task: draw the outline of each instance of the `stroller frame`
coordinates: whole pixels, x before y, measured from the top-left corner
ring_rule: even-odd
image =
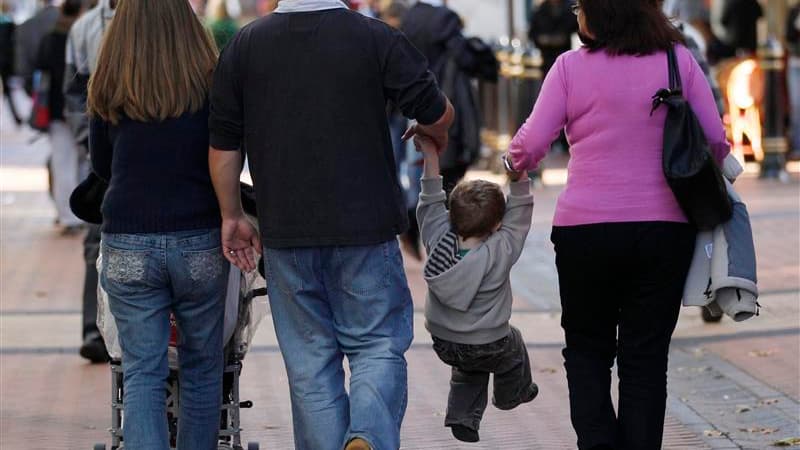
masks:
[[[240,412],[241,408],[253,408],[253,401],[240,401],[239,381],[243,365],[244,353],[237,330],[225,349],[225,358],[226,362],[223,373],[223,399],[220,411],[220,426],[218,436],[218,450],[244,450],[241,439]],[[116,359],[111,361],[111,426],[108,430],[112,440],[110,450],[124,450],[123,418],[124,414],[124,374],[121,360]],[[180,404],[180,385],[178,371],[171,368],[166,382],[165,397],[170,448],[174,450],[176,446]],[[239,319],[248,315],[251,302],[256,297],[266,295],[266,288],[259,288],[248,291],[239,305]],[[250,441],[247,445],[247,450],[259,450],[259,443]],[[95,444],[94,450],[107,450],[106,444]]]

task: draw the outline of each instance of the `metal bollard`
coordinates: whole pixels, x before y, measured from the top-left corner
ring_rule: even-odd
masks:
[[[779,41],[772,37],[758,50],[759,66],[763,71],[765,80],[764,95],[763,143],[764,155],[760,170],[760,178],[787,180],[788,175],[785,169],[786,161],[785,156],[788,150],[784,120],[785,110],[785,96],[783,80],[785,76],[784,49]]]
[[[512,57],[512,60],[515,64],[513,69],[512,96],[514,100],[512,104],[513,127],[516,132],[524,123],[530,114],[540,91],[543,77],[541,68],[542,62],[540,54],[538,50],[529,46],[518,49]]]
[[[481,107],[481,141],[483,146],[493,154],[496,148],[498,132],[498,83],[484,80],[479,80],[478,85],[479,99]],[[496,55],[500,48],[499,43],[495,42],[492,46]]]
[[[532,47],[528,46],[517,49],[511,59],[514,63],[512,87],[512,112],[513,134],[523,125],[531,113],[536,100],[539,94],[543,80],[542,61],[539,50]],[[537,184],[541,183],[542,171],[541,167],[535,171],[529,173],[530,178]]]
[[[513,48],[508,40],[505,40],[504,45],[497,53],[497,57],[500,67],[500,73],[498,79],[497,88],[498,92],[497,99],[497,137],[494,148],[495,152],[500,152],[505,151],[510,143],[513,130],[512,115],[511,79],[513,72],[513,65],[511,58],[513,52]]]

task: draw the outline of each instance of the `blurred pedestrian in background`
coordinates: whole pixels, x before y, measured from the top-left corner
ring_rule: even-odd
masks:
[[[757,25],[758,21],[763,15],[763,10],[758,0],[715,0],[712,5],[711,16],[712,29],[722,45],[721,53],[717,56],[725,57],[744,56],[751,56],[755,54],[758,44]]]
[[[721,117],[725,115],[725,109],[724,100],[718,83],[716,79],[712,74],[706,54],[706,48],[702,43],[706,41],[698,41],[698,39],[703,39],[692,25],[681,19],[679,15],[675,15],[667,11],[671,10],[665,6],[670,3],[673,5],[685,4],[674,0],[656,0],[656,5],[663,9],[667,17],[684,36],[685,46],[691,51],[693,56],[703,71],[703,73],[712,90],[718,111]]]
[[[65,61],[66,69],[64,88],[65,96],[65,116],[70,126],[81,153],[88,156],[88,120],[86,103],[88,92],[88,80],[96,67],[100,44],[114,14],[118,0],[100,0],[96,6],[87,12],[73,24],[68,37]],[[79,352],[81,356],[95,363],[108,361],[109,357],[105,344],[96,324],[98,275],[96,265],[99,254],[101,237],[100,226],[90,224],[84,240],[83,252],[85,267],[82,314],[82,331],[83,341]],[[83,172],[88,172],[88,166]]]
[[[223,49],[236,33],[239,28],[237,21],[231,15],[231,11],[229,11],[229,3],[233,0],[209,0],[206,9],[206,23],[213,36],[218,49]]]
[[[22,125],[22,120],[14,102],[11,86],[9,82],[14,73],[14,68],[15,34],[16,26],[10,14],[10,4],[4,1],[0,6],[0,78],[2,81],[3,96],[6,100],[13,119],[17,126]]]
[[[572,35],[579,30],[574,16],[570,9],[575,0],[544,0],[531,12],[528,35],[530,39],[541,52],[542,60],[542,68],[544,75],[548,72],[559,55],[571,49]]]
[[[209,174],[208,155],[208,91],[217,57],[215,44],[186,0],[121,0],[113,21],[109,25],[89,87],[90,149],[93,171],[110,184],[102,204],[103,223],[101,283],[109,298],[109,305],[118,329],[124,376],[124,436],[126,449],[169,450],[164,384],[169,372],[167,352],[170,335],[170,312],[177,320],[180,399],[178,417],[177,450],[216,450],[222,397],[223,351],[223,319],[229,267],[220,250],[220,213]]]
[[[23,78],[23,84],[26,92],[32,95],[33,79],[39,47],[42,39],[52,31],[61,14],[60,10],[55,4],[55,0],[43,0],[43,7],[32,17],[17,27],[15,37],[16,50],[15,48],[16,71],[17,75]]]
[[[710,24],[710,12],[705,0],[663,0],[662,8],[665,14],[668,18],[680,21],[686,27],[683,31],[685,35],[689,35],[696,43],[698,47],[704,55],[708,47],[714,43],[716,39],[712,32]]]
[[[368,17],[375,18],[381,18],[382,12],[380,2],[381,4],[381,0],[360,0],[357,4],[357,10],[362,14]]]
[[[577,23],[571,10],[574,0],[544,0],[537,8],[532,11],[530,19],[529,38],[541,52],[543,77],[547,74],[559,55],[571,49],[572,41],[572,35],[578,31]],[[569,144],[562,129],[556,142],[556,148],[560,148],[565,152],[569,150]]]
[[[661,449],[667,392],[667,364],[670,340],[678,318],[684,284],[695,246],[695,228],[689,224],[666,181],[662,166],[665,108],[651,112],[651,98],[658,90],[669,86],[666,50],[674,46],[685,96],[701,124],[716,162],[720,163],[729,152],[725,132],[708,83],[696,61],[682,44],[683,38],[654,1],[626,0],[579,0],[575,7],[583,48],[560,55],[546,78],[531,115],[512,140],[510,152],[515,170],[535,170],[558,132],[565,127],[572,148],[567,184],[558,201],[551,238],[555,246],[566,346],[563,352],[568,381],[571,419],[582,449]],[[616,358],[619,378],[619,401],[616,413],[610,395],[611,371]]]
[[[389,124],[398,175],[404,190],[409,224],[408,230],[400,235],[400,240],[404,250],[415,259],[422,261],[421,246],[419,236],[419,227],[417,222],[416,211],[419,193],[419,183],[422,173],[422,161],[419,153],[409,146],[403,141],[402,137],[408,125],[408,121],[402,113],[398,106],[390,103],[388,107]],[[386,8],[381,11],[381,19],[394,28],[398,30],[402,28],[402,21],[409,9],[407,1],[401,0],[395,0],[388,4]]]
[[[80,158],[73,133],[65,121],[63,88],[65,69],[65,54],[67,38],[70,29],[83,10],[82,0],[66,0],[60,7],[61,12],[52,30],[43,37],[37,50],[34,68],[41,73],[41,80],[49,80],[47,96],[50,110],[50,119],[48,133],[51,150],[51,163],[52,191],[57,213],[57,220],[65,234],[72,234],[80,229],[82,222],[70,210],[69,197],[79,181],[79,168]]]
[[[788,15],[786,37],[789,55],[787,72],[788,82],[788,90],[790,102],[791,134],[789,158],[795,160],[800,159],[800,3],[797,3],[790,11]]]
[[[443,91],[448,95],[456,111],[456,120],[450,131],[448,148],[441,156],[440,162],[445,191],[449,194],[465,175],[468,168],[480,155],[480,114],[470,78],[480,73],[486,60],[480,57],[493,52],[478,39],[468,40],[463,34],[463,22],[457,14],[446,6],[446,2],[442,0],[422,0],[413,5],[404,18],[401,29],[409,39],[427,58],[430,70],[435,74]],[[496,64],[492,55],[490,64]]]

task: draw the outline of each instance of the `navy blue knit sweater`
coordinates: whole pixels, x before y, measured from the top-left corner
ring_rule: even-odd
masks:
[[[102,206],[103,220],[102,231],[110,233],[158,233],[219,227],[221,222],[220,212],[211,181],[208,163],[208,107],[194,113],[186,113],[179,117],[161,122],[141,122],[123,118],[116,126],[93,117],[90,128],[90,150],[93,170],[103,179],[110,183]]]

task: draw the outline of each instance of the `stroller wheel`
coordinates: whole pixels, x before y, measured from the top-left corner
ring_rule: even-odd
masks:
[[[257,442],[249,442],[247,448],[247,450],[259,450],[259,443]]]
[[[99,443],[94,445],[93,450],[106,450],[106,445],[101,443]]]

